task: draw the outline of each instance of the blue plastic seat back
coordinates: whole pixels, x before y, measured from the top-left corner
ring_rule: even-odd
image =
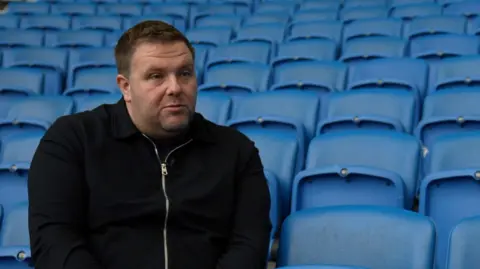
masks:
[[[12,68],[10,69],[0,69],[0,95],[25,96],[32,96],[39,95],[43,94],[44,77],[42,73],[37,70],[31,69],[32,70],[24,69],[17,69]]]
[[[477,240],[480,236],[480,217],[476,216],[477,217],[466,218],[459,222],[453,229],[449,239],[447,254],[447,269],[467,269],[474,268],[480,264],[480,259],[475,250],[479,248],[479,241]]]
[[[6,117],[10,108],[16,104],[17,103],[22,101],[26,97],[20,96],[0,96],[0,119],[2,119]],[[1,150],[1,146],[0,148]]]
[[[211,48],[226,44],[228,44],[231,38],[232,34],[232,29],[228,27],[222,26],[216,27],[207,27],[197,28],[191,29],[187,31],[186,36],[192,44],[206,46],[207,48]]]
[[[457,57],[443,60],[431,65],[430,66],[429,79],[428,83],[429,87],[429,93],[443,90],[447,90],[466,87],[477,87],[480,83],[480,71],[477,67],[480,62],[480,56],[465,56],[463,57]]]
[[[50,47],[64,47],[68,48],[89,47],[102,47],[104,44],[104,34],[102,31],[88,30],[71,30],[69,31],[64,31],[53,33],[47,33],[45,37],[45,46]]]
[[[255,11],[256,14],[269,13],[284,13],[288,15],[294,12],[296,8],[295,3],[296,2],[290,2],[286,1],[282,2],[266,1],[268,2],[259,3],[256,8]]]
[[[74,77],[72,81],[72,86],[64,92],[64,95],[72,96],[77,97],[84,97],[96,94],[114,93],[118,93],[119,89],[116,80],[117,71],[116,67],[100,67],[96,68],[86,68],[76,72]]]
[[[113,32],[105,33],[104,40],[105,38],[105,47],[115,47],[119,39],[123,33],[122,31],[115,31]]]
[[[145,6],[143,10],[143,15],[154,16],[156,15],[161,16],[168,16],[174,18],[174,26],[178,29],[183,32],[186,28],[188,21],[189,12],[190,8],[189,8],[188,4],[184,3],[172,2],[168,2],[170,3],[154,4]]]
[[[434,251],[435,231],[434,224],[427,218],[416,213],[389,207],[361,206],[340,206],[321,209],[307,210],[290,215],[283,224],[278,255],[277,266],[318,264],[347,265],[363,266],[370,269],[380,269],[429,268],[433,268],[432,256]],[[374,252],[378,255],[370,255]]]
[[[265,91],[267,90],[268,83],[270,75],[270,70],[268,65],[257,63],[230,63],[228,64],[218,64],[206,70],[204,84],[199,87],[200,91],[204,90],[225,92],[233,95],[242,94],[249,94],[254,92]]]
[[[231,15],[224,14],[220,14],[218,15],[211,15],[203,17],[196,19],[195,24],[196,27],[213,27],[224,26],[226,25],[236,31],[240,26],[242,22],[242,17],[239,15],[229,14]]]
[[[2,138],[2,146],[0,159],[0,163],[13,165],[21,163],[29,163],[32,161],[33,157],[43,135],[43,132],[25,132],[20,134],[11,136],[7,136]]]
[[[23,15],[32,15],[47,14],[49,13],[50,7],[48,3],[30,3],[14,2],[8,4],[7,11],[8,14]]]
[[[410,5],[415,4],[428,4],[435,3],[435,0],[391,0],[390,3],[391,7],[394,8],[400,6]]]
[[[361,19],[374,19],[387,18],[388,16],[388,10],[387,8],[382,6],[377,6],[379,7],[369,7],[347,8],[343,9],[340,13],[340,19],[346,23],[348,23]]]
[[[96,5],[92,3],[57,3],[51,5],[51,14],[68,15],[72,16],[85,15],[95,15],[96,13]]]
[[[52,31],[67,30],[70,28],[71,20],[68,16],[60,15],[37,15],[35,16],[31,16],[23,17],[20,22],[20,28],[28,30],[39,30]]]
[[[420,197],[419,212],[432,218],[435,223],[437,230],[437,236],[435,261],[438,269],[444,269],[446,264],[448,240],[453,228],[463,219],[480,215],[480,209],[476,206],[480,201],[480,187],[478,183],[478,163],[480,159],[480,154],[475,150],[480,144],[480,132],[469,132],[466,133],[447,135],[440,137],[433,143],[430,149],[430,159],[427,176],[422,180],[422,184],[420,190]]]
[[[286,26],[289,20],[289,18],[288,13],[265,13],[263,14],[254,14],[244,19],[243,27],[244,26],[249,26],[268,25],[272,24],[277,25]]]
[[[338,21],[318,21],[316,22],[312,22],[296,23],[292,25],[288,37],[289,40],[306,39],[311,39],[315,38],[322,39],[328,39],[333,41],[340,45],[343,24]]]
[[[192,44],[195,50],[195,60],[194,58],[195,65],[195,69],[197,78],[197,82],[199,85],[203,83],[204,72],[207,59],[210,49],[204,46],[200,45]]]
[[[144,15],[146,16],[141,16],[127,17],[123,19],[123,30],[127,30],[139,23],[144,21],[151,20],[160,20],[171,25],[175,26],[175,20],[173,17],[166,15]]]
[[[109,67],[116,67],[116,64],[113,50],[110,48],[80,48],[71,50],[69,56],[69,65],[68,69],[69,75],[69,87],[72,87],[77,73],[83,70],[92,68]]]
[[[447,7],[452,4],[457,3],[463,2],[466,0],[438,0],[438,3],[444,7]]]
[[[453,3],[444,7],[443,12],[444,15],[457,16],[465,16],[467,19],[467,34],[476,34],[478,31],[478,16],[480,13],[480,3],[476,1],[461,1],[463,2]]]
[[[276,268],[283,269],[369,269],[365,267],[356,266],[340,265],[299,265],[297,266],[292,266],[278,267]]]
[[[240,29],[237,33],[236,39],[233,41],[257,41],[266,42],[271,44],[277,43],[281,43],[284,39],[285,34],[285,30],[283,26],[279,24],[268,24],[266,25],[261,25],[245,26]]]
[[[7,29],[5,30],[0,30],[0,48],[17,47],[39,47],[43,45],[44,41],[44,35],[41,31],[29,30],[21,30]]]
[[[478,38],[473,36],[450,34],[446,34],[444,35],[435,35],[423,36],[413,39],[410,43],[410,56],[413,58],[418,58],[430,61],[435,61],[453,57],[474,55],[478,54],[479,42]]]
[[[19,26],[20,18],[19,16],[11,15],[4,15],[0,16],[0,28],[1,30],[6,29],[17,29]]]
[[[230,113],[232,104],[231,98],[227,95],[221,93],[209,92],[199,92],[197,98],[196,111],[203,115],[207,119],[217,124],[224,125],[230,117]]]
[[[57,118],[62,116],[71,114],[73,107],[73,102],[70,98],[62,96],[53,96],[45,97],[41,96],[37,97],[33,97],[26,98],[12,106],[6,116],[1,122],[0,127],[0,135],[15,134],[33,130],[42,132],[46,131]]]
[[[367,37],[359,39],[355,39],[348,41],[343,49],[342,54],[340,60],[351,63],[355,63],[371,59],[386,58],[401,58],[405,56],[407,47],[407,42],[401,38],[381,36],[375,36],[371,37]]]
[[[86,111],[92,110],[104,104],[114,104],[118,102],[122,97],[123,96],[119,93],[117,94],[98,94],[75,100],[75,106],[74,113],[78,113]]]
[[[381,36],[402,37],[402,20],[389,18],[390,19],[373,19],[357,20],[351,23],[346,25],[343,32],[343,44],[348,41],[354,39],[372,36]]]
[[[343,8],[351,8],[370,7],[378,7],[382,6],[386,8],[387,6],[387,1],[383,0],[345,0],[343,4]]]
[[[381,130],[354,130],[342,132],[335,132],[317,136],[310,142],[305,165],[305,169],[326,169],[326,173],[318,173],[319,178],[309,183],[304,179],[298,187],[299,198],[296,208],[292,207],[292,211],[324,204],[339,203],[346,201],[358,203],[372,203],[371,199],[376,199],[375,202],[389,203],[393,204],[395,198],[403,196],[398,193],[398,189],[405,189],[404,200],[400,205],[404,204],[405,208],[411,208],[416,190],[421,148],[419,141],[414,137],[404,133]],[[343,195],[344,199],[339,201],[339,196],[328,195],[330,193],[324,189],[330,186],[331,189]],[[345,172],[352,173],[351,183],[357,186],[350,186],[348,178],[339,180]],[[322,195],[312,195],[322,189]],[[317,177],[313,173],[312,178]]]
[[[300,40],[295,40],[285,43],[279,45],[277,49],[277,56],[274,60],[274,65],[277,65],[286,62],[302,60],[331,61],[335,61],[337,57],[338,50],[337,46],[335,42],[331,40],[315,39],[307,39],[303,40],[299,39]]]
[[[29,247],[30,243],[29,237],[28,220],[28,205],[25,203],[18,205],[9,212],[5,210],[5,215],[4,225],[1,234],[2,242],[1,247]]]
[[[396,7],[394,7],[391,11],[390,17],[396,18],[400,18],[406,20],[410,20],[415,18],[419,18],[429,16],[438,16],[442,14],[442,7],[435,3],[413,3],[411,4],[403,5]]]
[[[378,88],[389,88],[417,92],[420,97],[425,96],[427,91],[427,85],[428,67],[426,63],[421,60],[402,58],[404,59],[398,59],[384,58],[359,63],[350,67],[347,85],[347,89]]]
[[[283,132],[275,133],[268,130],[256,129],[248,129],[243,127],[239,130],[247,135],[255,144],[258,149],[264,168],[273,174],[277,184],[277,191],[279,202],[277,216],[277,221],[282,219],[287,216],[289,212],[291,189],[294,174],[296,173],[297,158],[299,150],[299,143],[294,136],[291,136]]]
[[[44,79],[42,87],[44,89],[43,94],[46,95],[56,95],[60,94],[64,87],[64,82],[66,74],[68,55],[67,51],[64,49],[50,48],[14,48],[4,52],[4,67],[28,70],[37,70],[44,74]]]
[[[472,35],[480,35],[480,19],[477,15],[477,17],[472,17],[469,22],[467,26],[467,31],[466,29],[467,34]]]
[[[413,19],[409,24],[405,25],[404,30],[404,37],[411,39],[421,36],[429,35],[446,34],[464,34],[466,26],[466,21],[465,17],[461,16],[456,16],[439,15],[435,16],[429,16],[418,18]]]
[[[102,4],[97,6],[97,14],[100,15],[105,15],[126,16],[141,16],[142,14],[142,5],[135,4],[129,3],[130,4],[123,3],[119,3],[121,4]]]
[[[318,134],[359,129],[386,129],[403,132],[411,133],[418,122],[418,118],[415,93],[388,89],[376,90],[378,89],[368,89],[360,91],[350,91],[334,93],[328,97],[328,107],[324,122],[318,128]]]
[[[114,31],[118,31],[122,30],[122,18],[115,16],[80,16],[72,18],[72,30],[93,30],[109,32]]]
[[[246,62],[266,64],[270,63],[271,46],[266,43],[248,42],[242,42],[238,43],[234,43],[227,45],[221,46],[211,50],[208,57],[208,62],[207,66],[210,67],[216,64],[228,63],[235,62]]]
[[[338,62],[303,61],[298,61],[296,62],[288,62],[281,64],[275,66],[273,72],[273,80],[274,84],[271,87],[272,90],[288,89],[296,89],[316,92],[320,94],[341,90],[344,89],[347,69],[346,65]]]
[[[334,21],[338,19],[338,13],[339,13],[338,9],[306,9],[304,10],[300,10],[296,13],[294,14],[292,18],[292,24],[308,22],[325,21]],[[311,3],[317,3],[317,2],[308,2]],[[319,2],[318,3],[322,3],[323,2]]]
[[[327,1],[306,1],[301,3],[299,7],[299,11],[308,10],[331,10],[336,9],[334,10],[339,10],[341,6],[341,2],[334,0],[329,0]]]

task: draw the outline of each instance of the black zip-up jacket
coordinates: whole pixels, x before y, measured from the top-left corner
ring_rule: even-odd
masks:
[[[129,117],[124,101],[120,100],[117,104],[101,106],[91,111],[59,118],[47,132],[40,143],[32,162],[29,174],[29,222],[32,257],[36,269],[265,269],[271,224],[269,219],[270,199],[268,188],[257,149],[249,139],[233,129],[216,125],[206,120],[199,114],[194,115],[187,138],[161,155],[157,143],[140,133]]]

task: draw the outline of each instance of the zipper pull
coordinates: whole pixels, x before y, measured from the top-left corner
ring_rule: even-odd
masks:
[[[167,175],[168,175],[167,167],[166,163],[161,163],[161,167],[162,175],[166,176]]]

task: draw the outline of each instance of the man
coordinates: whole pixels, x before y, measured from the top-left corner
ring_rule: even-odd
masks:
[[[270,197],[258,152],[251,141],[235,130],[213,124],[194,112],[197,92],[197,84],[194,67],[194,49],[184,36],[172,26],[159,21],[146,21],[135,26],[122,35],[115,49],[118,72],[117,81],[124,97],[117,104],[101,106],[91,111],[60,118],[49,129],[42,140],[33,159],[29,176],[29,219],[32,255],[36,269],[264,269],[268,250],[269,233],[271,226],[269,219]]]

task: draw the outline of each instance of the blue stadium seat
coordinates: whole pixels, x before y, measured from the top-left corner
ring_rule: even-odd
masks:
[[[443,14],[446,15],[453,15],[455,16],[462,15],[468,18],[470,18],[477,17],[480,13],[480,2],[474,1],[461,1],[463,2],[453,3],[447,6],[443,9]]]
[[[277,54],[271,65],[276,66],[286,62],[299,61],[309,60],[326,61],[335,61],[337,57],[338,49],[336,44],[333,40],[311,39],[302,40],[299,39],[278,45]]]
[[[292,20],[292,24],[307,22],[326,21],[334,21],[338,19],[338,13],[339,13],[337,9],[325,9],[327,10],[319,9],[304,9],[306,10],[301,10],[294,14]],[[308,2],[311,3],[317,3],[317,2]],[[323,2],[319,2],[318,3],[322,3]]]
[[[442,90],[469,87],[476,87],[480,81],[480,70],[477,68],[480,63],[480,56],[468,56],[445,59],[430,66],[430,72],[428,84],[429,86],[429,93]]]
[[[11,15],[3,15],[1,16],[0,17],[0,30],[7,29],[17,29],[19,26],[20,18],[19,16]]]
[[[366,88],[390,88],[418,92],[419,100],[426,95],[427,87],[427,83],[428,67],[426,63],[420,60],[403,58],[404,59],[398,59],[384,58],[370,61],[366,61],[350,67],[347,85],[347,89],[354,90]]]
[[[315,39],[313,38],[322,39],[327,39],[335,41],[337,45],[340,45],[341,38],[342,34],[342,30],[343,26],[341,22],[337,21],[316,21],[318,22],[313,22],[297,23],[292,25],[290,29],[290,33],[288,35],[288,40],[309,39]]]
[[[480,195],[478,184],[479,173],[477,168],[480,160],[480,155],[477,149],[480,144],[480,132],[468,132],[442,136],[438,138],[431,146],[431,153],[430,160],[427,164],[427,175],[422,181],[420,189],[420,194],[419,213],[423,214],[431,218],[435,223],[437,231],[436,251],[435,260],[437,269],[444,269],[446,266],[446,261],[448,244],[448,240],[452,230],[462,219],[480,215],[480,210],[478,206]]]
[[[399,91],[394,89],[384,89],[380,90],[372,88],[359,91],[350,91],[334,93],[328,97],[328,106],[324,121],[319,124],[317,134],[321,134],[339,131],[341,132],[358,129],[388,129],[403,132],[411,133],[418,122],[417,103],[416,96],[414,92]]]
[[[68,55],[66,50],[53,48],[16,48],[5,51],[4,56],[4,67],[31,70],[37,70],[44,74],[43,83],[43,94],[48,95],[58,95],[63,91],[66,74]]]
[[[141,16],[142,14],[142,5],[134,4],[130,4],[120,3],[118,4],[102,4],[97,6],[97,15],[104,15],[125,16]]]
[[[434,3],[420,3],[416,4],[412,3],[412,4],[403,5],[401,6],[395,7],[391,10],[390,17],[396,18],[400,18],[406,20],[410,20],[416,18],[424,17],[429,16],[438,16],[442,14],[442,7]]]
[[[424,269],[433,269],[432,257],[434,252],[435,232],[434,224],[427,218],[416,213],[387,207],[361,206],[340,206],[334,207],[306,210],[290,216],[283,224],[280,240],[280,244],[277,262],[277,266],[319,264],[362,266],[371,269],[403,269],[407,268]]]
[[[311,94],[300,94],[290,91],[283,92],[270,92],[251,95],[235,102],[232,112],[231,119],[227,124],[246,134],[254,141],[259,149],[262,160],[266,169],[272,172],[278,180],[281,200],[281,213],[283,217],[289,215],[291,186],[294,175],[302,169],[305,155],[305,147],[309,138],[313,136],[318,117],[318,112],[320,105],[320,100]]]
[[[47,130],[50,126],[58,117],[70,114],[73,108],[73,102],[71,98],[60,96],[51,96],[47,97],[32,97],[26,98],[12,106],[5,118],[0,121],[0,137],[11,134],[17,134],[25,132],[38,131],[43,132]]]
[[[143,21],[150,20],[160,20],[171,25],[175,26],[175,20],[174,18],[167,15],[149,15],[147,16],[129,17],[125,17],[123,20],[123,30],[127,30],[139,23]],[[182,31],[185,29],[178,29]]]
[[[44,77],[42,73],[35,70],[7,69],[0,69],[0,95],[27,96],[41,95],[43,93]]]
[[[270,241],[268,260],[270,260],[270,254],[272,253],[272,249],[276,234],[279,229],[281,221],[281,204],[278,180],[274,173],[271,172],[264,168],[264,173],[267,180],[270,196],[271,205],[270,208],[270,219],[272,226],[271,232]],[[284,144],[281,145],[284,146]]]
[[[225,26],[225,25],[231,28],[236,32],[240,27],[242,23],[243,19],[240,15],[228,14],[230,15],[224,14],[216,14],[218,15],[214,15],[204,16],[196,19],[193,25],[200,28],[205,27],[212,27]]]
[[[466,19],[461,16],[448,16],[444,15],[442,16],[430,16],[418,18],[413,19],[409,24],[405,25],[404,30],[404,37],[411,39],[418,37],[427,35],[450,34],[464,34],[466,26]]]
[[[178,3],[180,2],[175,3],[165,3],[145,6],[143,10],[143,15],[154,16],[152,15],[164,16],[166,15],[174,18],[175,23],[173,24],[180,30],[185,30],[187,25],[189,13],[189,6],[185,3]]]
[[[64,31],[53,33],[47,33],[45,36],[45,46],[50,47],[63,47],[67,48],[90,47],[102,47],[104,43],[104,36],[103,32],[99,31],[91,30],[72,30],[68,31]]]
[[[12,2],[8,4],[7,9],[7,13],[9,14],[22,15],[31,15],[44,14],[48,14],[50,9],[50,7],[48,3],[34,3],[16,2]]]
[[[236,38],[232,42],[252,41],[270,43],[268,44],[282,43],[284,39],[285,34],[285,30],[283,26],[276,24],[270,24],[266,25],[261,25],[245,26],[240,29],[237,33]]]
[[[457,134],[480,130],[480,117],[479,119],[480,109],[477,102],[480,102],[480,88],[471,89],[467,88],[462,89],[440,91],[427,96],[424,103],[422,118],[415,131],[415,135],[422,141],[425,148],[429,152],[431,148],[440,137],[449,134]],[[427,154],[425,162],[431,157]],[[426,169],[425,173],[429,173]]]
[[[2,245],[0,248],[0,267],[4,268],[21,269],[34,268],[29,266],[31,258],[29,243],[28,216],[28,203],[22,203],[15,206],[11,212],[5,212],[6,216],[5,215],[4,225],[1,232],[2,238]]]
[[[65,15],[74,16],[85,16],[92,15],[92,16],[96,14],[96,5],[93,3],[57,3],[51,5],[51,14]]]
[[[204,77],[204,84],[200,85],[198,89],[200,91],[211,91],[228,93],[230,95],[240,95],[263,91],[267,90],[270,73],[269,67],[270,66],[258,63],[228,63],[224,64],[218,64],[206,70]]]
[[[315,1],[312,1],[308,0],[310,1],[305,1],[301,3],[300,4],[299,11],[308,10],[339,10],[341,6],[341,2],[336,0]]]
[[[358,39],[354,39],[347,42],[346,43],[341,55],[340,60],[348,63],[361,62],[367,60],[382,58],[401,58],[405,56],[407,49],[407,42],[401,38],[381,36],[374,36]]]
[[[101,105],[106,104],[114,104],[118,102],[122,97],[123,96],[119,93],[117,94],[99,94],[86,97],[81,99],[75,100],[74,99],[75,103],[74,113],[77,113],[86,111],[94,109]]]
[[[10,96],[0,95],[0,119],[5,118],[8,114],[8,112],[12,106],[13,106],[17,103],[22,101],[25,97],[23,96]],[[1,150],[1,146],[0,144],[0,148]]]
[[[435,0],[391,0],[390,3],[391,7],[394,8],[400,6],[410,5],[415,4],[424,4],[429,3],[427,4],[435,3]]]
[[[115,16],[80,16],[72,18],[72,30],[95,30],[109,32],[114,31],[118,31],[122,30],[122,21],[121,17]]]
[[[104,94],[119,93],[119,89],[116,80],[117,71],[116,67],[93,67],[91,68],[82,68],[75,73],[72,78],[70,87],[65,90],[63,94],[67,96],[72,96],[78,98],[84,98],[88,96],[99,94]]]
[[[408,134],[383,130],[368,130],[364,129],[329,133],[315,137],[310,143],[305,164],[305,170],[296,175],[293,185],[291,213],[308,208],[338,205],[382,205],[412,209],[417,183],[421,146],[416,138]]]
[[[316,264],[318,265],[306,265],[292,266],[276,267],[279,269],[367,269],[369,268],[356,266],[340,265],[322,265]]]
[[[280,63],[273,67],[273,85],[271,86],[271,90],[278,90],[293,89],[305,91],[311,91],[321,95],[339,90],[343,90],[345,83],[347,70],[347,66],[339,62],[304,61],[292,62]]]
[[[345,0],[343,4],[343,8],[351,8],[370,7],[377,7],[382,6],[386,8],[387,6],[387,1],[383,0]]]
[[[186,32],[186,36],[192,44],[194,44],[197,46],[203,46],[207,48],[211,48],[226,44],[228,44],[232,36],[232,29],[228,27],[222,26],[216,27],[207,27],[197,28],[191,29]]]
[[[208,57],[207,68],[209,68],[214,65],[235,62],[246,62],[268,64],[270,61],[271,53],[271,49],[269,45],[265,43],[247,42],[242,42],[240,43],[234,43],[227,45],[221,46],[217,48],[210,50]]]
[[[467,0],[437,0],[438,4],[443,5],[441,6],[447,7],[452,4],[457,3],[463,2]]]
[[[480,35],[480,19],[479,17],[475,17],[468,23],[467,28],[467,34],[472,35]]]
[[[192,26],[197,26],[197,20],[207,17],[212,16],[221,16],[226,17],[231,16],[235,16],[236,12],[236,9],[234,5],[232,5],[221,3],[211,3],[205,4],[195,5],[191,7],[190,14],[190,20],[189,24]],[[215,26],[224,26],[218,24]]]
[[[230,113],[232,102],[230,98],[227,95],[220,93],[203,91],[198,93],[197,100],[196,111],[203,115],[207,119],[217,124],[224,125],[230,117]]]
[[[293,14],[296,8],[295,6],[296,2],[285,2],[287,1],[280,2],[270,1],[266,1],[264,2],[260,2],[257,6],[255,10],[255,14],[272,13],[283,13],[289,15]]]
[[[356,20],[363,19],[387,18],[388,16],[388,10],[387,8],[382,6],[377,6],[379,7],[368,7],[348,8],[344,8],[340,13],[340,19],[346,23],[348,23],[352,22]]]
[[[402,21],[399,19],[389,19],[371,19],[357,20],[349,24],[345,25],[343,32],[343,44],[351,40],[359,38],[374,36],[386,36],[402,38]]]
[[[44,38],[44,34],[39,31],[29,30],[25,30],[21,31],[12,29],[7,29],[5,30],[0,30],[0,48],[17,47],[38,47],[43,45]]]
[[[276,24],[280,25],[284,27],[286,26],[289,20],[289,15],[286,13],[264,13],[262,14],[254,14],[244,19],[243,26],[252,26],[265,25]]]
[[[104,37],[105,45],[107,47],[115,47],[119,39],[123,33],[123,31],[114,31],[112,32],[106,33]]]
[[[192,44],[192,45],[195,50],[195,58],[194,60],[195,64],[195,68],[197,80],[198,85],[203,83],[204,74],[204,71],[208,55],[210,50],[204,46]]]
[[[74,84],[76,74],[86,69],[94,68],[107,67],[116,67],[114,52],[111,48],[80,48],[71,50],[69,56],[68,81],[68,86],[72,87]]]
[[[28,30],[42,30],[51,31],[68,30],[70,27],[70,20],[71,20],[68,16],[58,15],[37,15],[33,16],[27,16],[22,18],[20,24],[20,28]]]
[[[447,269],[464,269],[477,268],[480,264],[480,258],[476,250],[479,248],[480,228],[480,216],[462,219],[454,228],[450,236],[447,253]]]
[[[250,0],[210,0],[210,3],[219,3],[225,5],[231,5],[235,7],[235,13],[241,15],[250,15],[252,11],[255,4],[255,2]]]
[[[118,3],[118,0],[77,0],[74,2],[79,3],[92,3],[96,5],[103,4],[114,4]]]
[[[453,57],[473,55],[478,55],[479,41],[477,37],[464,35],[448,34],[442,35],[431,35],[423,36],[413,39],[410,43],[410,57],[414,58],[418,58],[430,61],[434,61]]]

